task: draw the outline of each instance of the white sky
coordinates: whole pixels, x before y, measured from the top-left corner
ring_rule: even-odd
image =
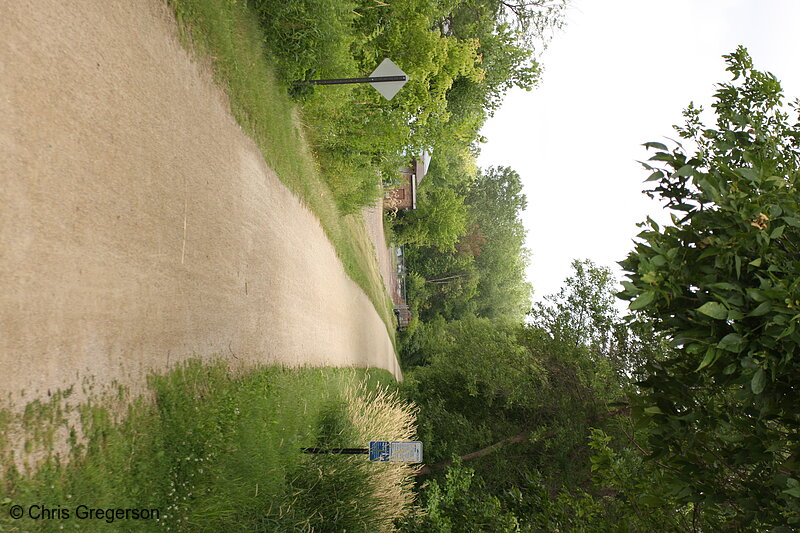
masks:
[[[635,225],[649,215],[660,222],[668,219],[657,204],[641,193],[647,173],[637,162],[649,157],[641,143],[678,137],[671,125],[683,123],[681,112],[691,100],[709,109],[716,84],[730,79],[721,56],[733,51],[740,43],[748,48],[757,69],[773,72],[782,82],[788,102],[800,96],[800,0],[573,0],[564,31],[557,33],[541,58],[545,70],[539,87],[530,92],[515,90],[508,93],[503,106],[481,131],[488,139],[477,162],[481,167],[507,165],[521,174],[529,204],[524,216],[532,258],[527,277],[534,284],[535,300],[558,290],[574,258],[587,258],[612,269],[621,280],[621,269],[616,265],[632,248],[632,240],[639,230]]]

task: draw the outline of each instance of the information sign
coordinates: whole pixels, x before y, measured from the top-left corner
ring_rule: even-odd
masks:
[[[422,442],[418,441],[371,441],[369,448],[369,460],[375,462],[394,462],[421,463],[423,459],[422,446]]]

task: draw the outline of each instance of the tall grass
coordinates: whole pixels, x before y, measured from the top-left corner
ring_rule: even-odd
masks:
[[[132,400],[119,393],[114,406],[95,402],[70,407],[55,400],[42,405],[24,422],[41,433],[71,423],[70,411],[79,413],[80,422],[69,429],[82,435],[68,458],[51,454],[29,473],[16,470],[8,447],[0,449],[4,469],[0,486],[0,531],[90,531],[101,525],[74,519],[46,520],[10,519],[9,506],[42,504],[72,508],[80,504],[108,508],[159,508],[159,520],[123,520],[102,524],[102,531],[270,532],[283,531],[333,532],[392,531],[392,521],[411,510],[411,466],[369,463],[365,456],[313,456],[300,453],[303,446],[365,447],[369,440],[411,439],[414,432],[414,409],[389,391],[394,378],[386,371],[343,369],[288,369],[272,367],[233,374],[223,363],[210,365],[192,362],[164,376],[153,377],[150,383],[151,397]],[[128,404],[127,413],[115,413],[120,405]]]
[[[370,440],[403,441],[414,440],[416,436],[416,408],[400,399],[398,391],[387,386],[372,388],[367,381],[361,381],[357,387],[351,386],[347,388],[345,394],[348,418],[357,434],[359,441],[366,442]],[[373,466],[362,463],[362,468],[366,467],[366,476],[372,498],[382,503],[380,522],[385,529],[390,529],[391,521],[401,520],[413,508],[413,481],[419,466],[403,463],[392,463]]]
[[[303,531],[393,531],[395,521],[401,520],[415,510],[414,503],[413,482],[418,466],[401,463],[370,463],[362,456],[326,455],[314,455],[306,459],[298,474],[290,483],[297,498],[290,521],[303,517],[295,523]],[[346,386],[342,403],[326,412],[321,419],[319,436],[316,445],[320,447],[347,447],[357,443],[363,447],[371,440],[412,440],[416,433],[415,408],[400,400],[396,391],[389,392],[389,386],[377,387],[367,381],[351,382]]]

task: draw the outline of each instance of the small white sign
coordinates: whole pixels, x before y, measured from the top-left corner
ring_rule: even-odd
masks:
[[[422,442],[418,441],[394,441],[390,443],[390,447],[389,462],[422,463]]]
[[[369,454],[369,460],[375,462],[392,462],[421,463],[423,459],[422,442],[418,441],[370,441]]]
[[[407,78],[405,81],[387,82],[382,82],[370,83],[383,97],[390,101],[399,91],[407,81]],[[370,75],[370,77],[399,76],[407,76],[400,68],[389,59],[385,58],[382,62]]]

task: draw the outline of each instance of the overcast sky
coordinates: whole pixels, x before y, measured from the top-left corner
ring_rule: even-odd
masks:
[[[488,139],[477,162],[483,167],[503,165],[513,167],[522,177],[529,206],[524,216],[532,258],[527,277],[534,284],[535,300],[558,290],[573,258],[586,258],[613,269],[619,279],[622,274],[616,263],[626,256],[639,229],[634,225],[649,215],[660,221],[667,220],[659,206],[641,193],[647,173],[637,162],[648,157],[641,143],[677,137],[671,125],[682,123],[681,112],[691,100],[708,108],[717,83],[730,80],[721,55],[732,52],[740,43],[748,48],[757,69],[771,71],[781,80],[789,101],[800,96],[800,0],[574,0],[564,30],[557,33],[541,58],[545,70],[539,87],[530,92],[515,90],[508,94],[502,107],[481,131]]]

